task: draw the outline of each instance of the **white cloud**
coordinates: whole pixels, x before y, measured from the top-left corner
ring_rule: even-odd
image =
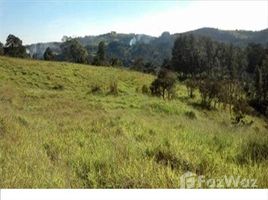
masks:
[[[187,31],[203,27],[213,27],[226,30],[229,29],[258,30],[264,29],[268,27],[268,1],[195,1],[185,7],[175,7],[158,13],[148,14],[130,21],[123,21],[110,26],[107,30],[115,30],[119,32],[134,32],[145,33],[158,36],[164,31],[169,31],[173,33]]]

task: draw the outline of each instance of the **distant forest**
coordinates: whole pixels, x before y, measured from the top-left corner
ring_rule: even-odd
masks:
[[[159,68],[165,59],[170,59],[171,57],[173,45],[176,38],[180,35],[187,35],[191,34],[196,37],[208,37],[213,40],[221,43],[232,44],[239,47],[245,47],[250,43],[257,43],[267,47],[268,41],[268,29],[260,31],[226,31],[210,28],[203,28],[196,30],[187,32],[180,34],[171,34],[168,32],[164,32],[161,36],[157,37],[141,34],[122,34],[114,32],[96,36],[89,36],[73,38],[80,42],[81,45],[87,50],[88,56],[88,62],[91,64],[98,51],[98,46],[100,42],[104,42],[106,55],[107,60],[112,60],[113,63],[115,59],[119,59],[124,67],[136,67],[141,64],[146,65],[152,64],[154,68]],[[58,60],[63,58],[59,55],[63,52],[61,46],[63,42],[71,38],[71,37],[64,36],[61,42],[42,43],[27,45],[26,48],[31,57],[39,59],[43,59],[44,51],[49,47],[57,57]]]

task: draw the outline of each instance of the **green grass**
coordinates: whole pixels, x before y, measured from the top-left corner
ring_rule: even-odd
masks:
[[[258,188],[268,188],[268,171],[267,150],[268,138],[266,125],[263,119],[247,115],[248,120],[255,120],[251,126],[235,126],[231,124],[229,111],[219,110],[209,111],[194,107],[192,103],[198,103],[201,99],[188,100],[186,89],[183,85],[177,85],[178,99],[168,101],[142,94],[143,85],[149,85],[155,77],[127,70],[104,67],[98,67],[60,62],[51,62],[37,61],[0,57],[0,188],[179,188],[180,176],[189,171],[211,178],[217,178],[231,175],[257,179]],[[114,82],[118,84],[119,93],[115,95],[109,94],[110,84]],[[91,91],[96,85],[101,89],[96,92]]]

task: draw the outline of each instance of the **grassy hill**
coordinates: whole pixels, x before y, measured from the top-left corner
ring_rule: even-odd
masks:
[[[56,62],[37,61],[0,57],[0,188],[90,188],[94,187],[103,188],[179,188],[180,176],[188,171],[211,178],[222,178],[228,176],[257,179],[257,187],[268,187],[267,154],[268,138],[266,124],[263,119],[247,116],[247,120],[254,120],[253,125],[236,126],[231,124],[229,111],[220,110],[207,111],[193,106],[200,101],[198,97],[193,100],[188,100],[186,90],[183,85],[177,84],[177,98],[169,101],[142,94],[141,89],[144,84],[149,85],[155,77],[135,72],[121,69]],[[109,94],[109,88],[112,82],[118,83],[119,95]],[[96,92],[92,92],[92,87],[101,88]]]

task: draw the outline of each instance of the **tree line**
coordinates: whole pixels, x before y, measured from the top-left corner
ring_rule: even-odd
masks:
[[[23,46],[22,41],[21,39],[11,34],[7,36],[6,42],[4,46],[0,41],[0,55],[5,55],[13,57],[16,57],[25,58],[29,56],[26,52],[26,48]]]
[[[195,96],[195,90],[199,90],[202,100],[201,105],[207,108],[218,107],[229,108],[229,110],[235,114],[235,120],[240,123],[243,118],[245,113],[253,113],[252,108],[259,113],[268,116],[268,48],[258,44],[251,43],[245,48],[236,47],[230,44],[216,42],[206,37],[195,37],[191,35],[181,35],[175,40],[171,60],[166,60],[158,74],[157,79],[151,84],[151,93],[158,95],[161,93],[164,98],[164,92],[159,92],[164,90],[165,86],[161,81],[168,85],[174,82],[174,76],[169,73],[176,73],[178,80],[184,82],[187,88],[189,97],[192,98]],[[169,86],[167,89],[173,87]]]
[[[61,53],[54,52],[50,47],[46,48],[46,49],[43,55],[43,60],[60,61],[66,61],[70,62],[87,64],[91,64],[99,66],[121,66],[122,64],[119,59],[113,57],[108,59],[105,51],[106,47],[104,42],[102,40],[99,44],[97,53],[92,58],[89,54],[87,49],[77,40],[69,37],[65,37],[64,40],[60,46]],[[21,39],[15,36],[10,34],[7,38],[4,46],[0,41],[0,55],[4,55],[14,57],[26,58],[30,58],[30,54],[27,54],[25,46],[23,46]]]

